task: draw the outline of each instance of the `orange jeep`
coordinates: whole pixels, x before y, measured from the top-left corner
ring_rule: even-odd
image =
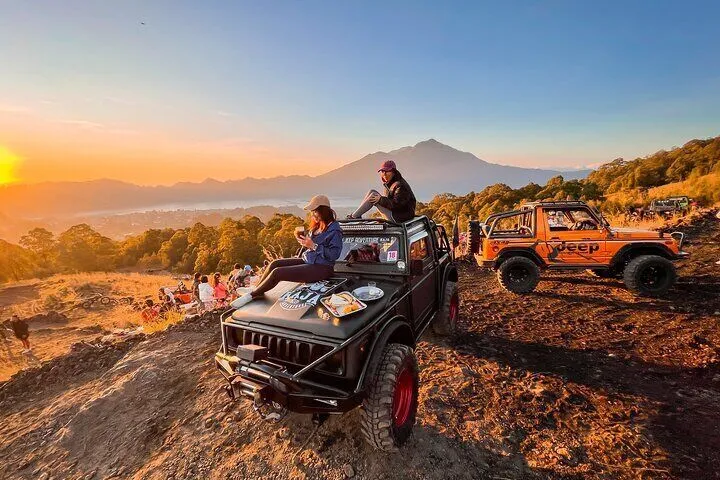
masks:
[[[491,215],[485,222],[471,221],[468,236],[469,247],[479,265],[496,270],[499,282],[504,289],[514,293],[525,293],[533,291],[539,282],[541,270],[587,270],[595,276],[605,278],[622,278],[629,289],[642,295],[656,296],[665,294],[676,280],[676,272],[672,261],[688,257],[688,253],[682,251],[684,233],[676,232],[667,235],[661,232],[622,228],[613,228],[597,210],[580,201],[536,202],[523,205],[520,209]]]

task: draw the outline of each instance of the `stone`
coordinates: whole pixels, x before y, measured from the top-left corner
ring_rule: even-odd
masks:
[[[208,429],[212,427],[214,423],[214,419],[212,418],[207,418],[204,423],[205,428],[209,428]]]
[[[349,464],[345,464],[342,468],[344,474],[346,478],[352,478],[355,476],[355,472],[353,467]]]

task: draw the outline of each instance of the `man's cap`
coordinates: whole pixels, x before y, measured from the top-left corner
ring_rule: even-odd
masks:
[[[395,170],[397,169],[396,166],[395,162],[391,160],[386,160],[388,161],[383,162],[378,171],[379,172],[383,171],[385,172]]]
[[[252,270],[252,267],[249,265],[245,265],[244,268],[245,271]]]
[[[312,197],[310,201],[303,209],[311,211],[316,209],[321,206],[330,207],[330,202],[328,197],[324,195],[317,195]]]

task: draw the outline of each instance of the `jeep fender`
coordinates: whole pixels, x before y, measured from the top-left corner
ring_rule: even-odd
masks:
[[[530,248],[509,248],[503,250],[495,262],[494,268],[497,269],[504,261],[513,256],[521,256],[529,258],[535,262],[538,266],[542,268],[546,266],[545,262],[535,250]]]
[[[445,286],[447,282],[451,282],[458,283],[458,274],[457,269],[453,264],[448,264],[443,272],[441,281],[438,287],[438,291],[439,305],[443,305],[445,292]]]
[[[413,333],[412,328],[405,318],[401,316],[395,316],[385,323],[375,337],[369,350],[367,360],[360,375],[355,391],[357,393],[365,388],[366,383],[372,379],[379,364],[382,356],[382,351],[388,343],[399,343],[414,348],[416,343]]]
[[[644,243],[634,243],[623,246],[612,258],[610,262],[610,268],[614,268],[620,265],[627,256],[648,255],[658,255],[671,260],[676,259],[676,255],[665,245],[661,243],[648,242]]]

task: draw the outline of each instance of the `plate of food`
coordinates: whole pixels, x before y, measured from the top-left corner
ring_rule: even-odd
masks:
[[[356,312],[365,309],[367,305],[355,297],[349,292],[346,291],[328,296],[321,299],[321,303],[336,317],[342,317]]]
[[[377,287],[367,286],[363,286],[355,289],[352,293],[355,297],[362,301],[374,301],[379,299],[384,296],[384,291]]]

